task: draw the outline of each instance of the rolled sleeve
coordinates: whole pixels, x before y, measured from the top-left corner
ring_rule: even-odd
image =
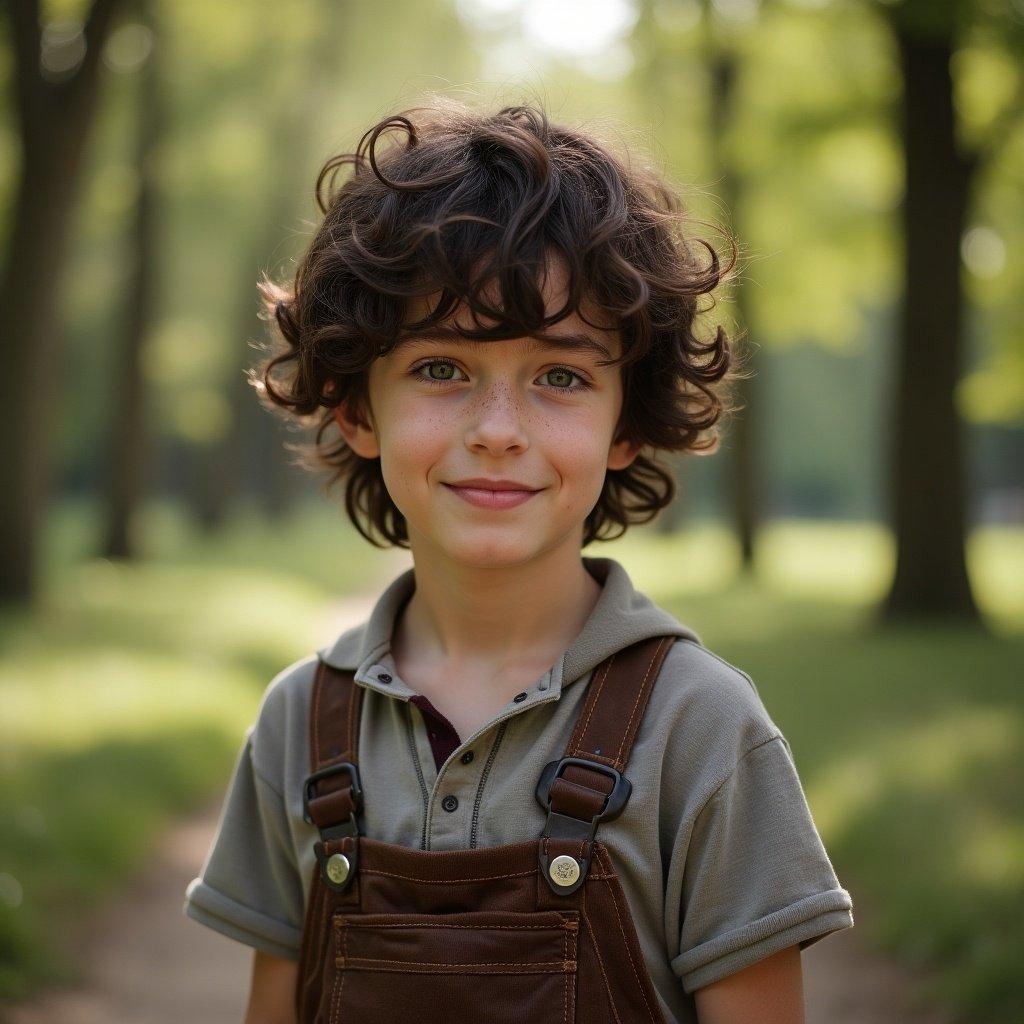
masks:
[[[786,739],[779,735],[750,749],[702,807],[690,835],[683,880],[680,953],[670,962],[687,994],[751,965],[793,944],[803,949],[834,931],[853,926],[851,896],[839,883],[815,825]]]
[[[298,960],[301,943],[303,893],[282,796],[252,766],[251,729],[236,761],[218,829],[199,876],[192,880],[186,890],[183,911],[187,916],[235,940],[276,955]]]

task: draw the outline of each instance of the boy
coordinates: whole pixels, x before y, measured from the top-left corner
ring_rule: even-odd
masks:
[[[389,584],[367,620],[272,680],[238,759],[216,841],[186,897],[188,915],[256,949],[246,1024],[323,1020],[444,1019],[798,1024],[804,1019],[799,950],[852,922],[850,893],[841,888],[811,818],[787,743],[747,675],[706,650],[695,633],[640,593],[614,559],[580,556],[587,543],[651,518],[672,499],[674,486],[655,451],[708,449],[732,356],[722,328],[705,344],[693,335],[697,301],[723,279],[715,252],[703,270],[680,233],[680,204],[652,172],[627,166],[584,133],[551,124],[539,109],[512,106],[491,115],[439,98],[431,107],[384,120],[364,136],[355,154],[327,161],[316,190],[325,217],[288,290],[261,286],[287,347],[264,365],[261,382],[272,403],[320,421],[314,458],[345,482],[347,512],[365,538],[410,548],[414,566]],[[356,174],[325,199],[320,187],[349,161]],[[407,145],[378,153],[378,137],[403,127]]]

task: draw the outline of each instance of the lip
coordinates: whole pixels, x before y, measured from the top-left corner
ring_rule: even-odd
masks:
[[[453,482],[447,485],[460,488],[465,487],[498,491],[533,491],[538,490],[523,483],[508,479],[470,478],[464,480]]]
[[[539,490],[505,488],[499,489],[461,485],[445,484],[445,486],[467,502],[478,507],[490,509],[507,509],[520,505],[534,496]]]

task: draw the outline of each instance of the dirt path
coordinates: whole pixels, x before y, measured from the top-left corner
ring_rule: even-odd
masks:
[[[182,910],[185,887],[197,873],[216,828],[220,799],[197,817],[172,828],[143,872],[115,903],[100,913],[85,933],[95,940],[84,952],[85,987],[71,992],[55,992],[8,1012],[8,1024],[177,1024],[188,1020],[200,1024],[240,1024],[244,1016],[252,951],[185,917]]]
[[[807,1024],[953,1024],[953,1016],[943,1012],[915,1007],[912,997],[918,981],[917,975],[896,963],[865,950],[857,933],[856,923],[863,919],[864,912],[855,907],[855,927],[827,936],[802,953]]]

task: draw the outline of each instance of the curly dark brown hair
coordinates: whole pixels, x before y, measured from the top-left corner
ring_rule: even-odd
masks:
[[[614,440],[628,439],[642,448],[628,468],[608,471],[600,498],[584,522],[584,545],[621,536],[631,524],[651,521],[676,495],[675,474],[658,460],[658,450],[703,454],[717,449],[716,422],[736,409],[725,402],[737,373],[732,348],[720,324],[709,342],[694,335],[699,296],[710,294],[737,264],[736,245],[729,233],[733,259],[723,270],[714,247],[699,239],[710,258],[703,268],[683,230],[688,217],[679,197],[658,172],[614,153],[588,132],[553,123],[538,105],[513,105],[490,114],[445,96],[431,96],[430,103],[384,118],[364,134],[355,152],[330,157],[319,172],[315,193],[323,219],[298,263],[291,288],[275,284],[265,273],[259,284],[266,318],[277,324],[267,357],[248,372],[265,405],[316,429],[313,444],[288,446],[307,470],[331,470],[325,489],[342,480],[347,514],[360,533],[375,546],[409,547],[405,518],[388,495],[378,458],[362,458],[339,436],[332,410],[343,402],[356,422],[367,423],[367,369],[402,339],[438,328],[462,306],[497,323],[492,328],[442,328],[470,339],[499,340],[528,336],[547,341],[546,328],[573,314],[595,307],[619,332],[621,353],[603,364],[621,366],[624,399]],[[566,268],[568,300],[549,316],[540,282],[553,255]],[[405,320],[408,300],[441,294],[427,318],[411,324]],[[352,175],[336,188],[337,171],[351,163]],[[406,144],[386,146],[393,129],[400,129]],[[500,299],[497,310],[484,298],[491,286]]]

